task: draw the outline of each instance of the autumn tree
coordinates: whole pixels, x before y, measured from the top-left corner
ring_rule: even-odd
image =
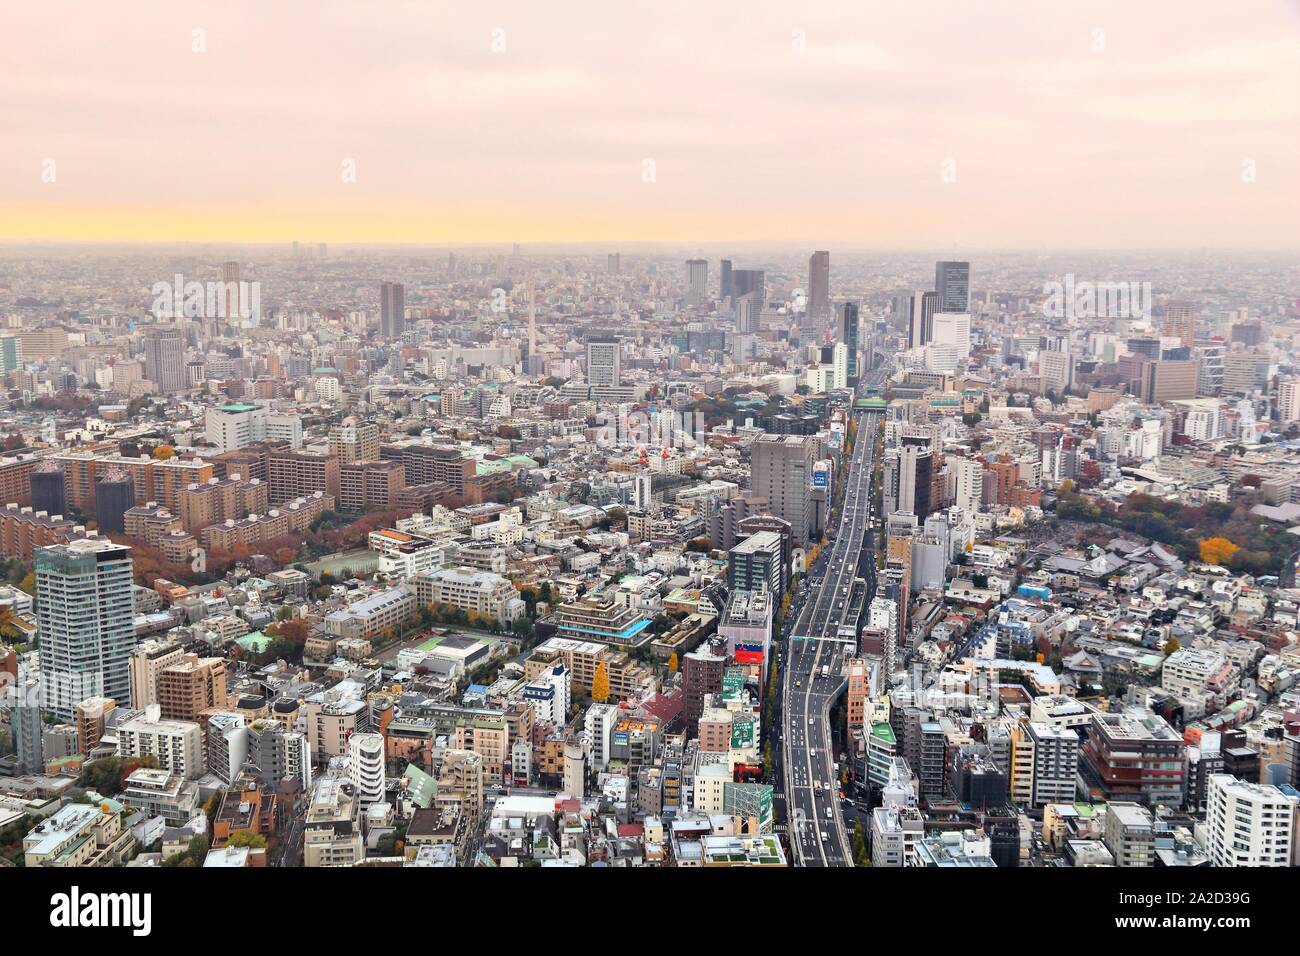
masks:
[[[608,699],[610,692],[608,671],[607,664],[603,661],[598,664],[592,679],[592,699],[596,702],[604,702]]]
[[[674,650],[671,654],[667,662],[667,666],[669,673],[676,674],[679,668],[679,659],[677,654]]]
[[[175,453],[174,447],[169,445],[158,445],[153,452],[153,456],[156,460],[165,461],[174,457]]]
[[[1239,549],[1234,543],[1226,538],[1217,536],[1201,540],[1199,544],[1199,551],[1202,562],[1213,565],[1225,565],[1229,562]]]

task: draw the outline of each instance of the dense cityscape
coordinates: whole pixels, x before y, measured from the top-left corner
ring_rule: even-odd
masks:
[[[981,253],[966,259],[770,247],[352,247],[305,241],[282,247],[8,248],[0,262],[0,373],[5,377],[0,468],[0,859],[6,867],[1282,867],[1300,864],[1300,588],[1300,298],[1293,256]]]

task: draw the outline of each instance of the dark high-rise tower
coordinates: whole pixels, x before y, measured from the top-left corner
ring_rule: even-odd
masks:
[[[400,338],[405,330],[404,284],[384,281],[381,285],[381,317],[380,328],[381,336],[386,340],[394,340]]]
[[[936,265],[935,289],[939,297],[939,306],[935,311],[946,313],[969,313],[969,261],[938,261]]]
[[[846,302],[841,306],[838,334],[838,340],[844,343],[848,349],[847,364],[847,384],[851,387],[858,383],[861,372],[858,365],[859,313],[859,305],[854,302]]]
[[[720,289],[719,296],[720,300],[725,300],[733,295],[732,266],[732,261],[729,259],[724,259],[720,261]]]
[[[688,301],[692,304],[698,304],[704,300],[707,293],[708,271],[708,261],[704,259],[689,259],[686,261],[688,286],[687,295]]]
[[[754,293],[756,302],[760,310],[765,303],[765,272],[761,270],[744,269],[746,270],[733,270],[731,274],[732,295],[736,299],[750,293]]]
[[[829,325],[833,312],[830,301],[829,284],[829,251],[815,251],[809,260],[809,285],[807,315],[810,324],[815,327],[825,327]]]

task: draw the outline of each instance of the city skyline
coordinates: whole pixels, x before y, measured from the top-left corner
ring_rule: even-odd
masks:
[[[342,4],[261,8],[177,3],[145,29],[90,5],[62,24],[37,11],[12,11],[5,54],[14,76],[0,100],[10,120],[0,138],[0,241],[265,242],[393,243],[779,240],[883,248],[1295,248],[1291,221],[1300,205],[1300,6],[1278,0],[1239,18],[1210,3],[1182,4],[1177,19],[1106,2],[1081,11],[1021,11],[1013,5],[923,5],[882,18],[841,3],[816,12],[789,5],[755,12],[726,4],[692,12],[691,29],[671,29],[659,12],[589,15],[576,30],[538,10],[424,11],[385,6],[382,19]],[[937,61],[925,52],[948,47],[960,54]]]

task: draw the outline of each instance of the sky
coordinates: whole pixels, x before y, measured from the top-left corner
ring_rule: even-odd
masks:
[[[884,249],[1199,248],[1300,249],[1300,0],[1137,0],[1053,3],[976,0],[709,2],[418,2],[45,0],[8,7],[0,37],[0,241],[441,243],[635,241],[793,241]]]

